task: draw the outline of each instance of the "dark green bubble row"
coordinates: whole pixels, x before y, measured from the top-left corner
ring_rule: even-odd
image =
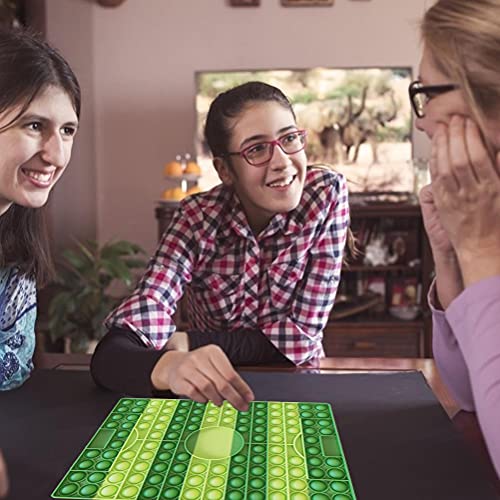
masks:
[[[264,402],[255,402],[252,406],[251,420],[250,441],[253,444],[258,444],[265,445],[267,442],[267,433],[268,411],[268,403]]]
[[[298,407],[301,418],[317,418],[332,419],[330,405],[323,403],[298,403]]]
[[[106,472],[91,472],[75,471],[69,473],[55,491],[53,495],[56,498],[87,498],[93,496],[98,491],[99,486],[106,476]]]
[[[314,500],[324,500],[328,499],[341,500],[354,500],[355,498],[336,428],[334,419],[329,405],[318,403],[299,403],[299,410],[303,436],[302,436],[309,480],[309,496]],[[321,442],[321,437],[335,439],[339,455],[326,457]]]
[[[253,498],[256,500],[266,497],[267,477],[267,451],[268,431],[267,433],[268,422],[269,404],[266,402],[254,402],[252,409],[252,420],[250,442],[248,453],[247,472],[247,491],[248,498]]]
[[[314,479],[324,479],[333,480],[346,479],[347,475],[344,465],[344,463],[342,459],[338,457],[330,457],[326,458],[319,456],[314,456],[307,459],[308,473],[309,478]]]
[[[247,498],[258,499],[265,498],[267,456],[266,452],[268,412],[268,404],[264,402],[255,402],[250,405],[249,412],[239,412],[236,420],[235,429],[243,438],[245,445],[238,454],[232,456],[230,461],[225,499],[236,500]]]
[[[311,496],[318,494],[328,495],[328,498],[330,498],[334,495],[342,494],[345,498],[350,500],[354,498],[351,494],[351,487],[349,481],[323,481],[314,479],[309,481],[309,491]]]
[[[104,449],[98,449],[86,447],[72,466],[52,495],[55,498],[65,498],[76,499],[93,497],[98,491],[121,448],[130,434],[135,424],[147,405],[148,400],[142,399],[136,400],[128,398],[123,398],[117,403],[89,443],[91,443],[99,432],[104,429],[114,432],[113,436]]]

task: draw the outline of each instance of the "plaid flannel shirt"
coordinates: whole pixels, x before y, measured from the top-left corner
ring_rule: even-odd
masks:
[[[324,168],[308,167],[304,189],[299,205],[291,212],[275,215],[264,230],[257,237],[251,231],[239,201],[230,188],[220,185],[207,192],[189,197],[182,201],[134,293],[107,317],[106,325],[133,329],[146,345],[161,349],[176,329],[172,319],[178,301],[187,290],[189,328],[199,331],[236,333],[243,329],[260,329],[277,348],[296,365],[317,359],[323,355],[322,332],[334,302],[340,278],[343,254],[349,222],[348,194],[344,176]]]

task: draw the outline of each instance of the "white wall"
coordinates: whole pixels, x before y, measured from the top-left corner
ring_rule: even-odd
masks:
[[[95,221],[95,233],[101,241],[113,238],[127,238],[142,245],[151,252],[156,244],[155,202],[163,191],[162,166],[179,152],[192,151],[195,121],[194,98],[195,87],[194,72],[198,70],[369,66],[413,66],[415,75],[419,56],[417,24],[429,0],[336,0],[333,7],[282,8],[279,0],[262,0],[260,7],[229,7],[224,0],[126,0],[119,8],[103,8],[89,0],[47,0],[48,37],[68,57],[84,86],[84,118],[71,166],[54,207],[60,232],[79,231],[79,222]],[[426,156],[426,140],[416,134],[414,156]]]

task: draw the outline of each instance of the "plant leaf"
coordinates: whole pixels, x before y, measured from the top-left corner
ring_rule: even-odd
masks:
[[[95,260],[95,255],[97,252],[98,246],[96,242],[89,241],[88,243],[87,243],[90,248],[90,249],[82,243],[81,242],[77,240],[76,243],[82,254],[87,258],[90,263],[93,263]]]
[[[101,253],[102,258],[108,258],[117,255],[123,256],[130,255],[134,255],[138,253],[142,253],[145,254],[144,250],[139,246],[128,241],[120,240],[120,241],[109,243],[103,246]]]
[[[85,260],[83,260],[79,254],[72,250],[65,250],[62,254],[64,259],[73,267],[79,270],[83,268],[85,268],[86,264]]]
[[[82,338],[100,338],[107,331],[103,325],[103,320],[118,303],[122,298],[112,296],[107,290],[115,280],[130,289],[136,277],[130,270],[145,267],[147,262],[137,256],[141,254],[146,255],[144,251],[140,246],[124,240],[108,243],[100,247],[97,241],[89,240],[82,243],[75,239],[75,248],[64,250],[63,255],[63,260],[57,274],[57,281],[58,287],[49,306],[49,317],[48,324],[50,335],[53,339],[61,337]]]
[[[145,268],[147,264],[146,260],[140,259],[134,259],[130,258],[125,260],[124,261],[128,268],[132,269],[137,268]]]
[[[115,259],[110,259],[102,262],[103,268],[107,270],[113,277],[121,280],[128,286],[130,286],[132,281],[132,275],[128,267],[121,260]]]

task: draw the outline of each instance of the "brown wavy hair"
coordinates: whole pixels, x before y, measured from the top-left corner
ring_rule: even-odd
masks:
[[[77,116],[80,117],[81,93],[78,81],[66,60],[35,33],[24,29],[0,29],[0,115],[20,106],[20,110],[12,120],[0,129],[1,133],[16,123],[26,111],[34,99],[49,86],[57,87],[63,90],[69,97]],[[0,267],[15,266],[22,272],[35,278],[38,285],[44,285],[53,275],[53,266],[50,251],[44,208],[29,208],[13,204],[0,218]]]

